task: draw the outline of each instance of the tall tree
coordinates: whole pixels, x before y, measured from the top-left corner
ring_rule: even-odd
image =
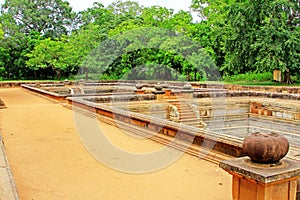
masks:
[[[5,72],[5,68],[4,65],[5,67],[4,59],[2,59],[6,57],[5,54],[6,51],[5,50],[1,45],[0,47],[0,77],[4,77],[3,76]],[[2,44],[4,37],[4,33],[2,29],[2,25],[0,23],[0,41]]]
[[[155,6],[151,6],[153,7],[145,8],[144,8],[142,12],[141,17],[148,26],[151,26],[163,28],[170,28],[169,25],[169,20],[173,17],[174,11],[175,10],[164,8],[166,7]]]
[[[139,17],[142,12],[143,7],[138,4],[138,2],[134,1],[124,1],[118,0],[112,3],[112,4],[108,6],[108,10],[110,10],[116,15],[125,16],[131,18]]]
[[[196,25],[198,31],[195,35],[195,40],[198,40],[214,59],[216,63],[216,65],[220,67],[220,66],[224,65],[225,60],[224,43],[225,28],[227,23],[226,18],[229,12],[228,7],[237,0],[192,0],[191,8],[197,12],[202,21]]]
[[[104,5],[98,2],[93,3],[93,7],[83,11],[79,12],[78,17],[79,17],[80,25],[83,26],[90,25],[88,24],[92,23],[96,25],[101,26],[105,29],[107,29],[111,28],[113,21],[115,18],[115,16],[112,11],[104,7]]]
[[[12,24],[6,24],[9,22],[15,24],[22,33],[28,34],[32,31],[38,32],[48,37],[56,37],[65,34],[69,33],[74,27],[74,23],[76,15],[72,10],[68,2],[63,0],[6,0],[2,7],[1,14],[7,19],[2,21],[2,23],[5,27],[5,29],[9,34]]]
[[[81,27],[78,31],[71,33],[73,34],[69,37],[69,41],[67,45],[68,47],[68,51],[73,53],[69,53],[68,56],[69,65],[74,67],[74,70],[78,71],[80,67],[82,72],[82,70],[83,70],[85,74],[85,78],[88,79],[88,70],[86,65],[84,65],[84,62],[86,58],[91,52],[94,49],[102,42],[107,38],[107,30],[103,29],[101,25],[97,25],[94,23],[89,23],[89,24],[83,27]]]
[[[34,50],[30,53],[25,56],[29,56],[29,59],[26,63],[28,67],[32,68],[33,70],[37,70],[41,68],[46,69],[44,68],[52,69],[56,74],[58,79],[60,79],[63,71],[66,71],[70,65],[69,64],[70,61],[67,59],[70,58],[67,54],[70,53],[67,48],[66,41],[67,40],[51,40],[50,38],[46,38],[48,39],[40,40],[38,45],[35,46]]]
[[[226,51],[227,55],[226,60],[226,64],[223,69],[228,72],[235,70],[239,72],[256,71],[271,71],[275,69],[281,70],[284,74],[284,83],[292,83],[290,76],[292,74],[299,73],[300,67],[300,0],[274,0],[268,1],[258,0],[256,1],[247,1],[243,3],[237,3],[231,6],[227,17],[228,23],[226,46]]]

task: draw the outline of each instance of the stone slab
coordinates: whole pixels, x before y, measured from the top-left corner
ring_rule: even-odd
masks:
[[[8,162],[6,158],[6,157],[3,144],[2,142],[2,138],[0,135],[0,199],[7,200],[19,200],[19,198],[14,181]]]
[[[300,162],[294,161],[289,159],[285,159],[281,160],[282,164],[277,166],[270,167],[266,165],[252,164],[250,162],[250,158],[248,157],[240,157],[242,158],[237,158],[220,162],[220,167],[224,169],[226,171],[230,173],[234,173],[242,176],[246,178],[254,180],[264,184],[267,184],[288,179],[300,177]]]

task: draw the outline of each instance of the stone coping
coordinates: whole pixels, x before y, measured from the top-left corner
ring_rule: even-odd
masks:
[[[233,137],[228,140],[228,137],[221,134],[218,134],[209,130],[210,131],[205,131],[204,129],[191,126],[183,124],[184,123],[177,123],[172,121],[164,120],[151,116],[139,113],[129,111],[118,108],[112,107],[102,104],[98,104],[84,99],[80,97],[68,97],[67,100],[78,103],[84,105],[89,106],[90,108],[103,110],[109,112],[120,115],[125,116],[127,116],[131,118],[150,123],[153,125],[156,125],[160,127],[166,127],[174,130],[178,130],[179,132],[183,132],[187,134],[197,136],[204,137],[211,140],[230,144],[238,147],[241,148],[241,140],[237,138]]]
[[[37,83],[39,81],[11,81],[13,82],[7,81],[4,81],[0,82],[0,88],[7,88],[16,87],[20,87],[25,84],[28,85],[32,85]],[[50,81],[41,81],[40,84],[44,85],[49,84],[47,85],[59,84],[63,84],[63,81],[58,82]]]
[[[252,91],[224,91],[226,92],[221,91],[215,92],[212,90],[210,91],[198,92],[194,92],[194,97],[197,98],[208,98],[227,97],[255,97],[266,98],[277,99],[296,100],[300,100],[300,93],[298,94],[283,93],[273,92]]]
[[[252,180],[265,184],[273,183],[287,179],[296,178],[300,178],[300,164],[298,161],[294,161],[289,159],[283,159],[279,162],[283,163],[280,165],[270,167],[270,165],[266,165],[252,164],[249,157],[240,157],[242,158],[237,158],[229,160],[221,161],[219,165],[222,168],[226,171],[232,174],[232,173],[237,174],[246,178]]]
[[[210,91],[194,92],[193,96],[196,98],[219,98],[240,97],[255,97],[264,98],[275,99],[294,100],[300,100],[300,94],[278,93],[274,92],[270,92],[248,91],[225,91],[215,90],[217,91],[212,90]],[[34,87],[34,85],[22,84],[21,86],[28,89],[38,91],[36,92],[47,94],[54,96],[64,97],[75,96],[84,96],[93,95],[89,93],[87,94],[66,95],[58,94],[54,92],[50,92],[39,88],[38,87]],[[60,86],[60,84],[51,85],[45,84],[40,85],[43,87],[58,86]],[[184,93],[187,91],[181,90],[182,91],[174,90],[175,97],[177,93]],[[192,93],[193,91],[194,90],[190,90],[186,92]],[[98,94],[93,94],[96,96],[100,95]]]
[[[281,93],[300,94],[300,87],[291,85],[292,86],[247,86],[243,85],[225,84],[221,83],[203,82],[188,82],[192,85],[194,89],[201,88],[225,90],[240,91],[253,91],[274,92]],[[83,83],[87,86],[108,85],[120,84],[134,86],[138,83],[144,85],[144,87],[148,86],[152,86],[158,82],[165,83],[172,87],[176,88],[181,87],[187,82],[175,81],[159,81],[139,80],[135,80],[121,81],[116,80],[114,81],[87,81]],[[33,81],[4,81],[0,82],[0,87],[19,87],[23,84],[35,84],[40,81]],[[42,84],[64,84],[64,80],[60,81],[41,81],[39,82]],[[71,84],[80,83],[79,79],[74,81],[67,81]]]
[[[139,95],[133,94],[128,94],[124,93],[126,94],[113,94],[105,95],[93,96],[81,97],[85,100],[98,103],[105,103],[113,101],[114,102],[119,102],[134,101],[151,100],[155,100],[156,98],[157,97],[153,94],[143,94]]]
[[[11,171],[5,152],[2,139],[2,137],[0,134],[0,192],[0,199],[7,200],[19,200],[19,196],[17,192],[16,186]]]
[[[39,92],[37,93],[45,94],[55,97],[66,97],[70,95],[63,95],[56,93],[41,89],[37,87],[35,87],[32,85],[24,84],[20,85],[24,88],[28,89],[32,91]]]

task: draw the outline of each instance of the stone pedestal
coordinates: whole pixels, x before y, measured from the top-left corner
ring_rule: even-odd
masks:
[[[159,100],[163,100],[164,98],[165,91],[155,91],[152,93],[156,95],[156,99]]]
[[[172,93],[171,89],[164,89],[165,93],[166,98],[167,97],[170,97],[171,95],[171,91]]]
[[[222,161],[219,166],[222,168],[233,176],[232,185],[232,199],[235,200],[296,200],[297,180],[300,176],[300,163],[289,159],[284,159],[280,161],[280,164],[258,164],[252,163],[248,157],[243,157],[230,160]]]
[[[191,89],[187,89],[185,90],[180,91],[182,92],[182,94],[183,98],[188,99],[192,99],[193,97],[193,92],[195,92]]]

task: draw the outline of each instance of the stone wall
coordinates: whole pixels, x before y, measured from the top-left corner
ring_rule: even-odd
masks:
[[[218,89],[224,89],[230,91],[249,91],[266,92],[275,93],[294,94],[300,94],[300,87],[298,86],[245,86],[241,85],[225,84],[210,84],[196,83],[192,83],[192,86],[195,88],[199,88]]]
[[[256,91],[265,92],[276,93],[293,94],[300,94],[300,87],[296,87],[278,86],[248,86],[230,85],[225,85],[224,87],[229,90],[232,91]]]
[[[29,84],[27,85],[35,84],[38,82],[36,81],[16,81],[12,82],[8,81],[10,82],[3,81],[5,82],[0,82],[0,88],[4,88],[17,87],[21,87],[22,84]],[[51,84],[64,83],[62,82],[55,82],[51,81],[53,82],[49,81],[51,82],[41,82],[41,84]]]
[[[263,92],[275,93],[292,94],[300,94],[300,87],[298,86],[244,86],[240,85],[222,84],[218,84],[192,83],[191,81],[191,85],[192,85],[194,89],[200,88],[201,89],[215,90],[238,91],[242,91],[246,92],[250,91]],[[123,84],[129,86],[135,86],[136,83],[140,83],[144,85],[146,87],[152,87],[158,82],[154,81],[146,81],[136,80],[134,81],[98,81],[100,82],[95,81],[91,81],[85,82],[86,87],[87,86],[99,86],[108,85]],[[0,82],[0,88],[7,87],[19,87],[23,84],[34,84],[38,82],[36,81],[2,81],[4,82]],[[167,82],[170,87],[172,86],[175,87],[179,87],[183,86],[186,82],[178,82],[170,81],[172,82]],[[52,81],[46,82],[44,81],[40,83],[43,84],[63,84],[64,82],[65,81],[60,81],[56,82]],[[75,81],[71,81],[72,84]]]
[[[294,120],[300,120],[300,105],[296,102],[276,101],[275,100],[271,101],[251,100],[250,107],[250,113],[253,114],[261,115],[266,116],[283,119]]]

